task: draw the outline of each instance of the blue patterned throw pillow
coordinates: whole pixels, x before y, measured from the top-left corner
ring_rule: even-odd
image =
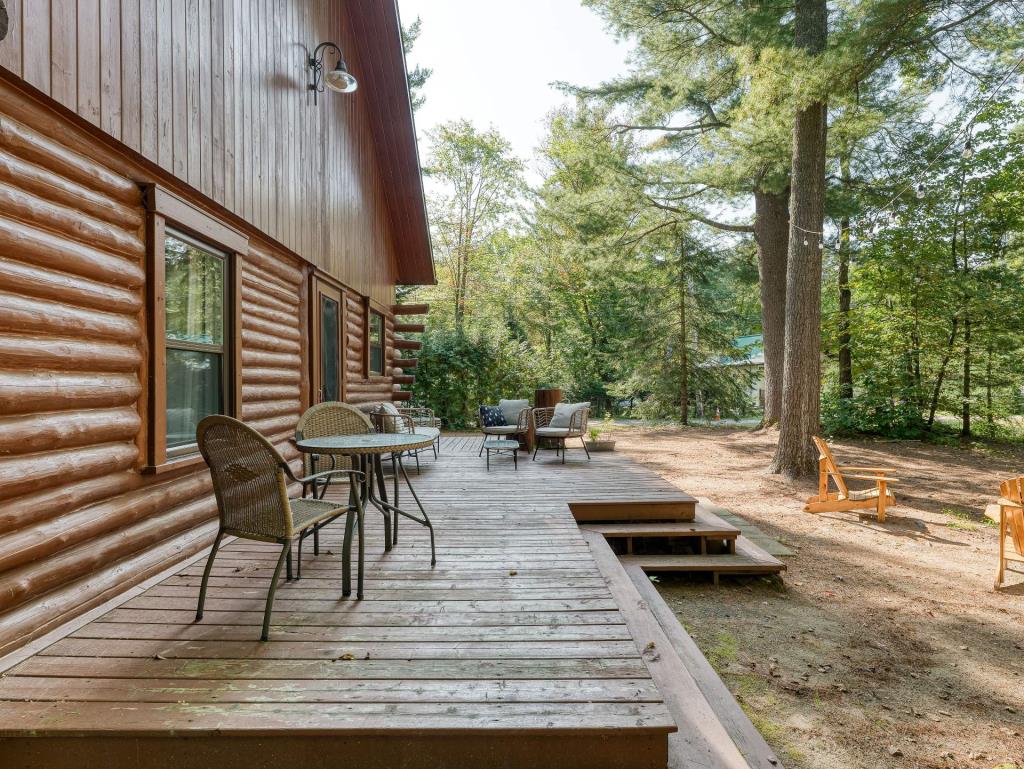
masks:
[[[497,406],[488,406],[482,405],[480,408],[480,418],[482,427],[492,427],[505,425],[505,418],[501,409]]]

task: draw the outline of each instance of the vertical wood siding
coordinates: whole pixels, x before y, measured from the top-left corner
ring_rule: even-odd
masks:
[[[47,629],[208,544],[215,529],[216,508],[206,467],[170,478],[141,475],[140,434],[143,427],[145,232],[141,191],[136,182],[102,162],[85,135],[72,132],[44,112],[27,110],[18,113],[39,118],[32,128],[0,109],[0,652]],[[287,442],[308,399],[304,373],[307,369],[305,270],[295,259],[253,241],[241,264],[242,418],[261,430],[291,459],[296,453]]]
[[[385,177],[390,157],[384,141],[398,141],[391,127],[381,134],[379,115],[370,111],[374,100],[396,101],[392,93],[375,93],[372,86],[380,70],[381,41],[367,36],[384,34],[378,21],[372,29],[365,26],[380,10],[361,14],[355,35],[352,4],[326,0],[26,0],[8,3],[12,31],[0,45],[0,64],[138,153],[157,164],[345,284],[385,306],[391,304],[398,261],[411,249],[395,240],[396,221],[408,232],[409,207],[423,204],[407,195],[395,204],[396,191],[408,180]],[[327,39],[341,44],[351,68],[365,85],[352,95],[322,94],[316,107],[307,89],[309,50]]]

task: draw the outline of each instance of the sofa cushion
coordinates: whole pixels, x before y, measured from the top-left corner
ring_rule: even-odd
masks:
[[[497,406],[492,406],[482,405],[480,408],[480,421],[482,427],[492,427],[506,424],[504,415],[501,409]]]
[[[404,433],[408,432],[405,419],[400,419],[394,418],[399,416],[400,412],[393,402],[385,401],[376,404],[373,408],[371,413],[382,415],[379,429],[386,433]]]
[[[498,425],[496,426],[485,426],[481,429],[483,433],[489,435],[513,435],[519,433],[517,425]]]
[[[583,408],[589,408],[591,402],[581,402],[577,403],[560,403],[555,405],[553,414],[548,427],[569,429],[572,415],[577,411]]]
[[[520,412],[524,409],[529,408],[529,401],[525,399],[510,400],[502,399],[498,403],[498,408],[502,411],[504,418],[504,424],[509,425],[517,425]]]
[[[540,438],[555,438],[568,437],[569,433],[569,428],[545,427],[535,429],[536,436]]]

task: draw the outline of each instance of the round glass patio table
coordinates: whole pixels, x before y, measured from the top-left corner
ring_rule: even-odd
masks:
[[[434,533],[430,520],[414,489],[402,462],[402,455],[407,451],[431,447],[434,437],[407,433],[365,433],[302,439],[295,443],[300,452],[322,455],[350,457],[354,468],[362,472],[359,492],[364,503],[372,503],[384,516],[385,550],[389,552],[397,541],[399,515],[426,527],[430,533],[431,551],[431,566],[436,565]],[[422,518],[398,507],[399,472],[403,478]],[[389,502],[384,478],[382,457],[389,454],[394,466],[394,503]],[[360,539],[357,595],[362,598],[363,576],[362,549],[363,537],[363,521],[359,519],[359,539]],[[351,526],[346,524],[345,543],[351,543]]]

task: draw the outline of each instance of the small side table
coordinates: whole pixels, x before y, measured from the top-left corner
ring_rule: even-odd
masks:
[[[484,441],[483,448],[485,449],[487,458],[487,469],[489,472],[490,464],[490,454],[493,452],[497,454],[512,452],[514,467],[517,471],[518,464],[517,455],[518,457],[519,442],[515,440],[499,439],[492,439]]]

